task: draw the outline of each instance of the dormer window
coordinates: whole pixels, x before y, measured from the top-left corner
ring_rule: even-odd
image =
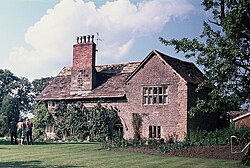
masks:
[[[147,86],[143,87],[143,104],[145,105],[162,104],[168,104],[168,87],[166,86]]]
[[[46,124],[46,130],[45,128],[47,134],[48,133],[54,133],[55,132],[54,129],[54,125],[52,124]]]
[[[48,101],[48,107],[52,108],[56,106],[56,102],[54,101]]]

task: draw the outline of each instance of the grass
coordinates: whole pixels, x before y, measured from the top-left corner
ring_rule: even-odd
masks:
[[[155,168],[153,167],[162,168],[170,168],[175,167],[182,168],[186,168],[190,167],[195,168],[221,168],[219,167],[236,168],[234,167],[244,168],[239,161],[208,159],[189,158],[179,157],[172,157],[165,155],[147,155],[132,153],[127,153],[102,150],[100,144],[96,143],[37,143],[34,145],[9,145],[9,142],[4,141],[0,141],[0,167],[9,168],[17,167],[20,168],[80,168],[88,167],[99,168],[120,168],[118,167],[127,168]]]

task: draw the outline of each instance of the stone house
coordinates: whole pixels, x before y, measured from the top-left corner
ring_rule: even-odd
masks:
[[[132,62],[120,64],[100,65],[95,65],[96,55],[96,45],[94,42],[94,36],[89,36],[77,37],[77,44],[73,44],[73,66],[68,67],[64,67],[61,71],[35,100],[46,102],[51,112],[59,101],[76,102],[83,102],[86,107],[93,107],[99,102],[103,105],[115,107],[119,109],[120,124],[123,131],[124,138],[133,138],[134,132],[132,124],[132,118],[133,114],[139,114],[143,119],[141,133],[142,137],[159,138],[167,138],[173,134],[178,135],[178,140],[183,140],[189,129],[194,129],[198,128],[212,130],[216,128],[218,119],[214,116],[209,116],[201,115],[191,119],[188,115],[188,110],[195,105],[196,98],[206,98],[209,89],[205,89],[196,93],[197,86],[205,79],[202,73],[193,63],[180,60],[166,55],[156,50],[151,51],[142,62]]]

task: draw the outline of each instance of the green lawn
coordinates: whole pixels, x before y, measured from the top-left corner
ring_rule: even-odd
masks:
[[[16,145],[9,145],[4,142],[0,142],[0,167],[9,168],[17,167],[20,168],[66,168],[83,167],[106,168],[111,168],[109,167],[118,168],[120,167],[125,168],[135,168],[133,167],[141,168],[145,167],[150,168],[161,168],[181,167],[185,168],[189,167],[196,168],[218,168],[216,167],[230,168],[243,167],[239,161],[218,160],[208,159],[187,158],[179,157],[170,157],[166,155],[147,155],[131,153],[126,153],[102,150],[100,144],[94,143],[52,143],[36,144],[31,146],[25,145],[20,146]]]

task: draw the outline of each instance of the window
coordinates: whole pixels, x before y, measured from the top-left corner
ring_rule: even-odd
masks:
[[[56,102],[54,101],[48,101],[48,107],[55,107],[56,106]]]
[[[160,138],[161,136],[161,127],[159,126],[149,126],[149,138]]]
[[[168,102],[168,88],[164,86],[151,86],[149,87],[143,87],[143,103],[144,105],[159,104],[167,104]]]
[[[76,133],[76,129],[73,127],[71,127],[70,130],[70,135],[72,135]]]
[[[54,125],[48,124],[46,126],[46,133],[54,133]]]

